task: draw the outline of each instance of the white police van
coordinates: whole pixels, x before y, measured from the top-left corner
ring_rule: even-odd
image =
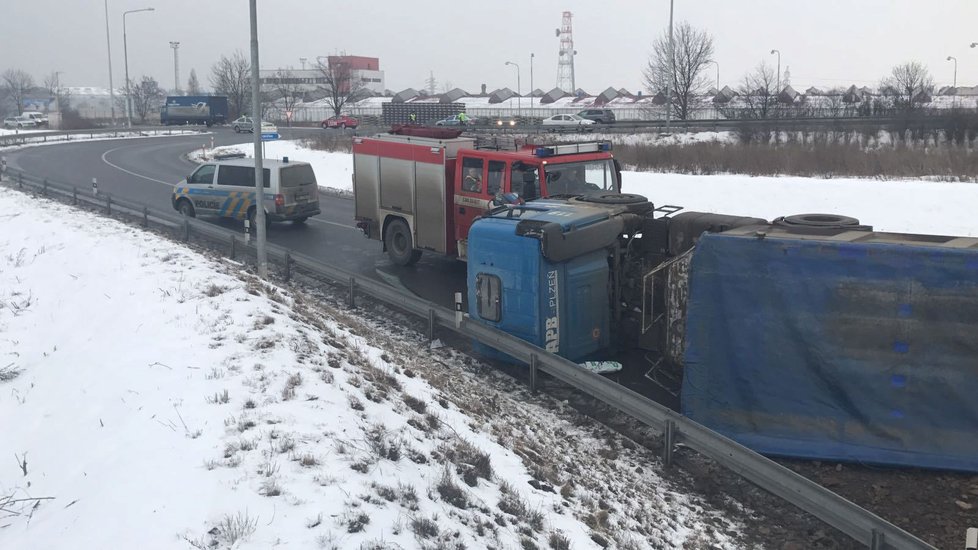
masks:
[[[185,216],[212,215],[250,221],[251,226],[255,228],[255,171],[253,159],[235,159],[207,162],[198,167],[190,176],[173,188],[172,206]],[[263,160],[264,184],[264,205],[267,222],[282,221],[304,222],[310,217],[320,213],[318,186],[312,166],[305,162],[290,162],[286,156],[281,160]]]

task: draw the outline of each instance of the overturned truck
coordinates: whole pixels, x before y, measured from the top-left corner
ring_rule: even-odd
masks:
[[[541,200],[498,208],[474,223],[469,233],[468,298],[470,316],[573,360],[606,357],[616,349],[642,347],[681,373],[681,409],[685,415],[757,451],[772,455],[978,471],[978,354],[978,238],[879,233],[851,218],[823,215],[794,216],[773,220],[680,211],[675,207],[655,207],[640,196],[597,196]]]

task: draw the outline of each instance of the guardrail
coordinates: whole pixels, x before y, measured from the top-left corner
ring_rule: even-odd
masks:
[[[563,358],[506,333],[470,320],[466,315],[458,320],[456,312],[374,280],[363,278],[314,258],[268,242],[266,247],[269,259],[281,264],[286,281],[292,277],[294,268],[347,287],[350,306],[355,306],[357,295],[362,294],[427,320],[429,339],[437,328],[446,329],[494,348],[529,365],[531,388],[535,390],[538,371],[542,371],[663,433],[663,461],[667,466],[671,464],[674,447],[681,443],[710,458],[752,483],[815,516],[873,550],[901,549],[922,550],[934,547],[874,514],[763,456],[645,397]],[[5,185],[35,190],[45,195],[58,195],[79,204],[102,208],[109,214],[122,212],[140,219],[144,226],[154,223],[175,231],[186,242],[194,235],[218,243],[227,243],[229,254],[233,259],[240,251],[254,252],[252,243],[242,241],[236,232],[195,219],[182,217],[174,211],[163,212],[142,204],[114,198],[107,194],[87,192],[78,186],[35,177],[18,170],[7,170]]]

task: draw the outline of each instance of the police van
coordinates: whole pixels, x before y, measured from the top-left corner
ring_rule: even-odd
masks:
[[[185,216],[212,215],[250,221],[251,227],[255,227],[255,168],[253,159],[234,159],[203,163],[189,176],[173,188],[172,203],[174,208]],[[291,221],[299,224],[320,213],[318,186],[312,166],[305,162],[291,162],[285,157],[281,160],[263,160],[264,184],[264,206],[267,222],[278,221]]]

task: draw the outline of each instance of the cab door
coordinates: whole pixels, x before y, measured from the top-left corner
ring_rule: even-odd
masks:
[[[187,180],[189,194],[195,209],[198,214],[215,214],[219,208],[219,204],[215,198],[214,185],[215,176],[217,172],[217,166],[213,164],[206,164],[199,167]]]
[[[456,177],[457,182],[454,200],[455,204],[455,235],[456,241],[466,241],[469,229],[476,218],[482,215],[489,207],[490,198],[487,185],[486,163],[485,159],[476,157],[461,157],[459,163],[460,167]]]

